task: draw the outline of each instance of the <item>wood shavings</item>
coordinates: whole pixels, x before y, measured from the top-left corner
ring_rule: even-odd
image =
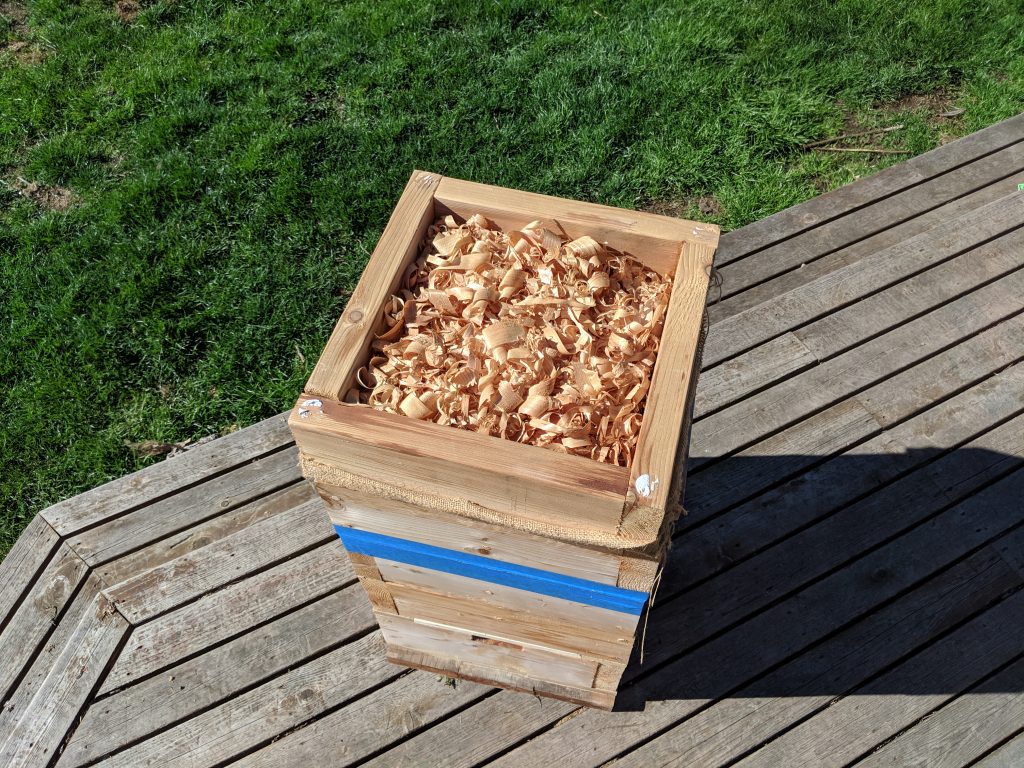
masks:
[[[449,216],[428,228],[424,249],[385,308],[369,363],[358,371],[353,399],[379,409],[629,467],[633,457],[672,286],[671,280],[586,235],[571,240],[540,220],[506,233],[478,214],[461,224]]]

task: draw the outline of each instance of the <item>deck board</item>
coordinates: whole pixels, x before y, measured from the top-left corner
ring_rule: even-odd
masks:
[[[1024,281],[1024,119],[1022,115],[726,235],[718,255],[725,299],[709,308],[712,323],[696,402],[686,506],[646,629],[643,664],[637,657],[625,673],[616,712],[607,713],[407,670],[386,663],[370,608],[315,496],[297,473],[295,448],[280,415],[41,511],[0,569],[0,763],[26,765],[184,765],[559,766],[742,765],[1016,765],[1024,751],[1021,718],[1024,603]]]

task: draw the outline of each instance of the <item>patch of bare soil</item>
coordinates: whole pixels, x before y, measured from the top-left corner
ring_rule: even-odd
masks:
[[[13,38],[5,41],[0,41],[0,55],[7,53],[13,55],[16,61],[23,65],[31,65],[41,63],[45,58],[46,52],[42,47],[28,41],[31,31],[27,23],[28,15],[27,9],[24,5],[6,0],[0,0],[0,17],[9,28],[7,35]]]
[[[699,196],[682,198],[678,200],[672,200],[656,201],[647,206],[645,210],[651,213],[682,218],[686,216],[694,207],[703,217],[716,217],[721,215],[723,209],[720,202],[714,195],[708,196]]]
[[[140,3],[135,0],[117,0],[115,3],[115,10],[122,23],[129,24],[135,21],[141,9]]]
[[[21,3],[16,3],[9,0],[0,0],[0,17],[4,18],[11,25],[11,32],[15,37],[22,38],[26,38],[29,34],[29,28],[27,23],[28,15],[28,9]]]
[[[47,210],[61,212],[66,211],[78,202],[78,196],[70,189],[61,186],[41,184],[37,182],[28,182],[19,177],[16,181],[14,187],[19,194]]]

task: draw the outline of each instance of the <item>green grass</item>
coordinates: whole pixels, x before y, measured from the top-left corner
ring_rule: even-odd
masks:
[[[0,3],[0,40],[30,42],[30,47],[0,53],[0,436],[0,554],[41,507],[143,465],[123,441],[192,439],[283,410],[299,391],[411,168],[626,207],[659,206],[696,216],[699,197],[714,197],[721,209],[711,217],[728,229],[739,226],[902,158],[814,153],[801,149],[808,141],[842,132],[846,118],[865,126],[906,124],[878,141],[917,153],[1016,113],[1024,99],[1024,21],[1017,0],[902,3],[865,0],[832,3],[754,1],[533,3],[496,0],[481,3],[157,0],[126,24],[109,1],[31,0],[23,23],[17,3]],[[78,200],[67,211],[49,211],[18,193],[19,179],[72,189]],[[937,94],[966,112],[945,120],[899,100],[911,94]]]

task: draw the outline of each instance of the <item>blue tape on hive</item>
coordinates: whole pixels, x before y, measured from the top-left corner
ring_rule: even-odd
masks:
[[[488,558],[343,526],[334,526],[348,552],[387,559],[467,577],[633,615],[640,615],[646,603],[648,593],[615,587],[597,582]]]

